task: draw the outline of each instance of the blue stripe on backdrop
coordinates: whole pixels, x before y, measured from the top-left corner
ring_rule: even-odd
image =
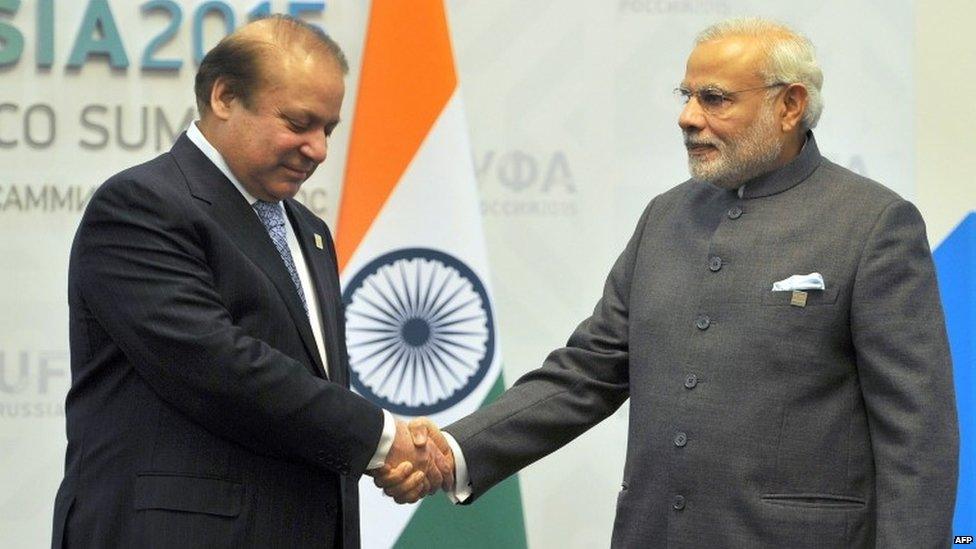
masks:
[[[952,354],[961,438],[960,461],[960,472],[953,535],[974,535],[976,531],[976,394],[976,336],[976,230],[976,211],[968,215],[935,250],[934,255]]]

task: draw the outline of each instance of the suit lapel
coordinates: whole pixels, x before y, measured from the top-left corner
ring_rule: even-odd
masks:
[[[338,285],[333,275],[337,269],[330,253],[328,235],[319,234],[295,205],[294,199],[285,200],[286,210],[294,228],[309,270],[321,313],[320,317],[327,358],[329,365],[329,377],[332,381],[345,385],[345,372],[339,354],[339,337],[344,337],[344,334],[339,334],[336,304],[340,302],[341,297]],[[316,234],[321,240],[321,248],[316,241]]]
[[[177,141],[172,150],[173,154],[184,173],[192,195],[209,204],[213,217],[246,256],[266,274],[276,288],[287,308],[314,367],[315,373],[322,376],[324,371],[304,307],[288,272],[266,229],[238,190],[220,171],[184,134]]]

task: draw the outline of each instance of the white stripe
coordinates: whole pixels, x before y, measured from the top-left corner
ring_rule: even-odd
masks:
[[[433,248],[458,258],[472,269],[485,287],[491,302],[490,279],[474,169],[463,107],[459,93],[455,90],[395,189],[351,258],[343,273],[344,287],[363,266],[377,257],[392,250],[410,247]],[[369,548],[389,547],[399,538],[417,506],[398,506],[379,492],[368,478],[360,485],[363,546]],[[447,424],[477,409],[482,403],[497,379],[500,369],[500,353],[496,334],[495,355],[488,372],[472,393],[448,410],[432,415],[431,420],[440,425]]]

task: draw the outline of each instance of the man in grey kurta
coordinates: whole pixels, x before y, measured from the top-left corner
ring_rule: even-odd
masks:
[[[445,428],[444,448],[451,447],[458,466],[458,498],[468,504],[498,482],[572,440],[631,399],[628,443],[612,541],[614,547],[932,547],[949,545],[957,473],[958,437],[950,359],[936,280],[922,220],[916,208],[888,189],[822,158],[812,131],[821,111],[821,74],[808,41],[788,29],[759,20],[732,20],[708,29],[699,36],[678,93],[687,102],[679,118],[693,178],[654,199],[645,210],[628,245],[611,270],[600,302],[563,347],[550,354],[541,368],[524,376],[493,404]],[[807,279],[789,287],[793,274]]]

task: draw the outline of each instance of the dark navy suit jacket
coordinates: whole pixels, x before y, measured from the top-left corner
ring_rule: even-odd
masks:
[[[261,222],[233,184],[183,134],[168,153],[112,177],[95,193],[84,215],[72,247],[69,271],[69,297],[72,385],[66,403],[68,445],[64,478],[55,503],[53,547],[359,547],[357,481],[376,449],[383,425],[382,410],[348,390],[348,369],[335,253],[327,225],[292,199],[284,203],[303,250],[320,306],[331,380],[326,378],[303,307],[282,261]]]

